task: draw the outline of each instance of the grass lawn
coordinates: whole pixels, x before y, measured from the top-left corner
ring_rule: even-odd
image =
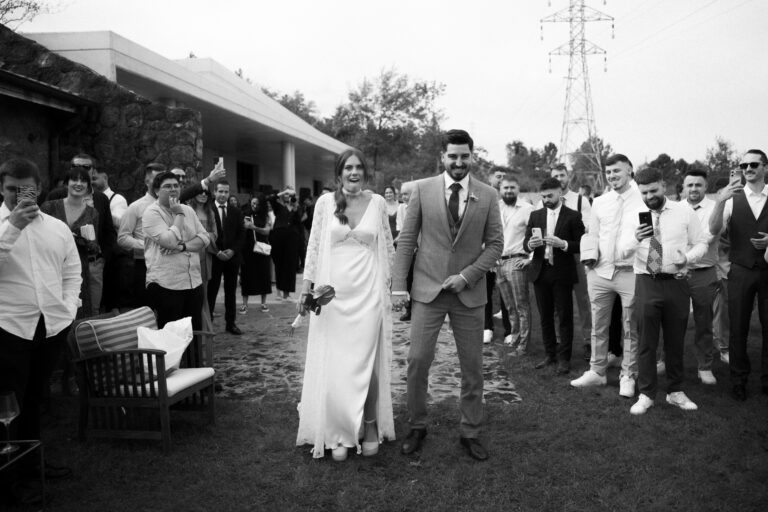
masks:
[[[74,471],[72,478],[48,483],[53,496],[49,511],[271,511],[275,510],[430,511],[458,510],[647,511],[768,511],[768,396],[761,394],[757,382],[760,368],[753,368],[747,403],[737,403],[730,398],[726,365],[716,362],[714,370],[719,385],[707,388],[696,382],[696,366],[690,349],[686,354],[686,391],[701,409],[686,413],[663,403],[663,392],[646,415],[635,418],[628,413],[632,401],[618,396],[618,370],[610,370],[608,387],[585,390],[570,389],[567,382],[584,371],[587,363],[576,359],[570,377],[557,377],[552,371],[532,369],[542,355],[538,325],[533,334],[531,355],[520,360],[507,358],[503,346],[494,345],[490,352],[503,360],[523,401],[511,405],[489,400],[483,438],[492,455],[484,464],[471,460],[458,445],[456,403],[442,402],[430,407],[431,423],[422,453],[414,457],[401,456],[398,442],[383,445],[378,457],[365,458],[353,455],[344,463],[312,459],[308,447],[294,447],[297,425],[296,396],[277,397],[269,394],[261,400],[219,399],[217,425],[208,427],[196,414],[180,411],[173,413],[173,453],[164,457],[158,442],[89,441],[81,445],[76,439],[77,399],[54,397],[48,428],[47,456],[53,463],[70,465]],[[405,406],[395,406],[398,437],[407,434]],[[754,323],[749,357],[759,366],[759,330]]]

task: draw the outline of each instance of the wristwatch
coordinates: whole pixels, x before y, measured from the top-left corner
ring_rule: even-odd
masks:
[[[184,242],[180,242],[179,245],[181,246],[181,250],[182,252],[186,252],[187,250],[186,244]]]

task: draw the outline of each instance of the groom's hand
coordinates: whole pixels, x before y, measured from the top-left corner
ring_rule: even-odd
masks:
[[[391,301],[392,307],[394,311],[400,311],[404,307],[406,307],[409,300],[409,297],[407,293],[400,294],[391,294]]]
[[[452,293],[458,294],[465,288],[467,284],[464,278],[461,275],[457,274],[448,277],[442,284],[443,289]]]

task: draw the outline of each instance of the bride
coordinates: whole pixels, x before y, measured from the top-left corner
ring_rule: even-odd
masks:
[[[302,292],[298,304],[299,313],[306,314],[308,309],[303,303],[313,285],[332,285],[336,292],[335,298],[316,315],[310,315],[306,363],[299,412],[300,416],[297,445],[311,444],[314,458],[323,457],[325,449],[331,449],[334,461],[346,460],[349,447],[366,456],[377,454],[380,441],[395,439],[390,387],[391,361],[391,317],[389,294],[391,271],[394,251],[384,198],[362,188],[369,174],[361,151],[350,149],[340,155],[335,165],[338,187],[335,193],[326,193],[317,200],[307,251]],[[358,439],[363,436],[362,450]]]

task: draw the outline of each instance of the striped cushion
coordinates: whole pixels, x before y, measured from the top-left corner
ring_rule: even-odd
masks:
[[[111,318],[84,321],[79,323],[75,329],[75,337],[80,356],[85,357],[107,351],[116,351],[137,348],[137,327],[142,326],[153,329],[157,328],[156,320],[153,311],[148,307],[141,307]]]

